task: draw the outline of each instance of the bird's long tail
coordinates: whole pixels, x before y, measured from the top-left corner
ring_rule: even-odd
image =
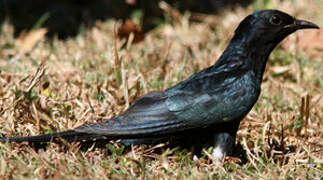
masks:
[[[61,139],[65,140],[69,142],[74,141],[94,141],[98,139],[102,139],[105,137],[99,135],[83,133],[77,132],[73,130],[69,130],[67,131],[61,132],[48,134],[33,136],[26,136],[8,137],[4,137],[0,138],[0,142],[29,142],[34,143],[49,142],[51,141],[56,142],[61,140]]]

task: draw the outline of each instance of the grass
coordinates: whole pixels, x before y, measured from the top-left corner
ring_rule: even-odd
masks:
[[[13,35],[12,26],[8,22],[3,24],[0,36],[0,113],[0,133],[6,136],[17,136],[34,135],[71,129],[85,123],[102,121],[118,114],[125,110],[128,102],[150,91],[166,89],[198,71],[215,63],[228,42],[237,24],[243,17],[251,12],[253,7],[261,8],[261,3],[267,4],[269,1],[261,1],[245,9],[227,10],[214,23],[204,22],[189,22],[189,12],[175,23],[169,22],[161,25],[147,34],[142,42],[134,44],[128,43],[124,40],[117,40],[116,48],[118,59],[114,50],[114,28],[115,20],[111,19],[103,22],[97,22],[95,27],[88,29],[82,29],[77,37],[62,41],[57,39],[41,41],[31,50],[23,54]],[[297,48],[297,36],[304,35],[299,32],[286,40],[292,43],[288,47],[280,46],[272,53],[265,73],[261,96],[253,109],[241,123],[237,138],[240,149],[247,159],[229,158],[221,164],[210,162],[207,148],[198,162],[193,161],[191,151],[185,150],[164,148],[161,153],[154,151],[154,147],[135,146],[126,152],[119,144],[110,144],[105,148],[80,150],[78,144],[69,144],[62,146],[51,144],[46,148],[37,151],[25,144],[0,144],[0,177],[6,179],[145,179],[322,179],[323,175],[322,86],[322,55],[311,57],[308,50],[303,51]],[[286,2],[271,1],[270,7],[282,9],[301,18],[317,22],[321,27],[323,16],[320,9],[322,2],[314,1],[303,6],[303,1],[298,0],[292,3]]]

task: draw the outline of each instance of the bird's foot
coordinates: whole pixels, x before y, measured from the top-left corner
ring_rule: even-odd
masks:
[[[216,161],[221,161],[219,162],[223,161],[224,158],[226,154],[222,148],[220,147],[222,146],[216,146],[213,150],[212,154],[212,158],[218,160]]]

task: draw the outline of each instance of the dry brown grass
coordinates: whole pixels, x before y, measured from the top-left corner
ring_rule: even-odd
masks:
[[[114,116],[126,109],[128,102],[141,95],[153,90],[162,90],[175,84],[192,74],[214,63],[225,47],[239,21],[253,10],[250,8],[224,12],[211,23],[209,17],[206,22],[193,23],[189,21],[189,13],[173,22],[163,24],[146,35],[143,42],[127,45],[125,40],[118,40],[117,48],[120,64],[116,63],[113,34],[115,21],[97,22],[96,26],[81,32],[77,37],[64,40],[42,40],[29,52],[22,51],[13,35],[12,26],[8,23],[3,24],[0,36],[0,113],[0,133],[6,136],[19,136],[34,135],[74,128],[85,123],[100,121]],[[209,163],[207,155],[198,162],[191,161],[190,152],[168,149],[159,155],[142,147],[134,147],[128,152],[120,152],[121,148],[116,145],[101,149],[91,149],[81,152],[76,144],[71,144],[66,148],[51,143],[46,150],[37,151],[24,144],[0,144],[0,177],[11,179],[107,179],[111,178],[122,179],[144,178],[149,179],[207,179],[323,179],[323,131],[322,127],[323,103],[322,96],[323,78],[322,69],[323,63],[322,49],[316,50],[311,45],[306,50],[300,49],[301,45],[298,37],[307,35],[311,30],[293,35],[272,53],[265,75],[260,99],[248,116],[243,120],[238,133],[238,139],[246,154],[247,159],[246,163],[235,163],[233,159],[229,159],[221,165]],[[301,0],[280,2],[276,0],[267,5],[290,13],[300,18],[310,20],[322,26],[323,15],[321,11],[323,4],[320,0],[302,1]],[[45,61],[45,71],[41,77],[32,82],[41,61]]]

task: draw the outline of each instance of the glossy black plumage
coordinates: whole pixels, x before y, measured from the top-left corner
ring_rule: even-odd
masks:
[[[23,141],[36,142],[47,142],[59,137],[69,140],[120,139],[122,143],[129,144],[154,143],[164,140],[195,144],[207,144],[215,145],[214,158],[222,159],[224,154],[232,151],[236,134],[241,120],[246,116],[258,99],[263,75],[268,57],[276,45],[288,35],[299,29],[312,28],[319,28],[314,24],[306,21],[298,20],[282,12],[275,10],[261,10],[247,16],[236,29],[235,34],[228,46],[216,64],[195,74],[171,88],[164,91],[152,92],[134,101],[128,110],[119,116],[102,123],[88,124],[66,132],[38,136],[24,137],[1,138],[0,142],[19,142]]]

